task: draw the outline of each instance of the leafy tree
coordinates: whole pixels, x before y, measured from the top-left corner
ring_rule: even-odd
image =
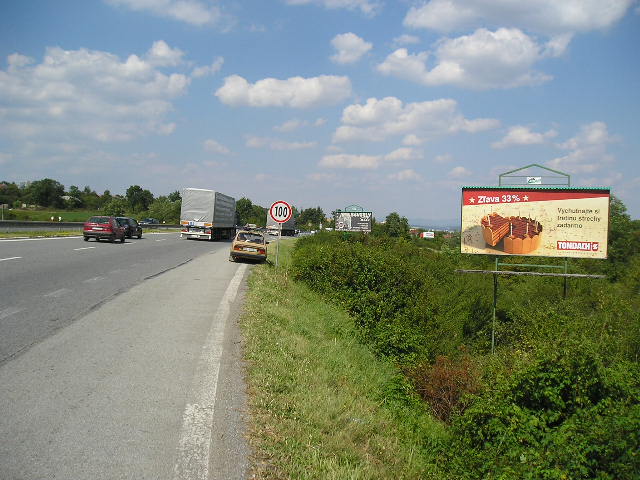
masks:
[[[64,194],[64,186],[58,182],[48,178],[32,182],[27,188],[27,198],[30,203],[46,207],[62,208],[64,204],[62,197]]]
[[[296,220],[297,228],[311,230],[315,229],[319,229],[320,224],[326,224],[326,217],[322,209],[319,206],[315,208],[311,208],[303,209],[300,213]]]
[[[181,200],[181,195],[179,191],[177,190],[172,192],[167,196],[167,199],[172,202],[182,201]]]
[[[386,217],[385,224],[385,230],[388,236],[395,237],[408,238],[410,229],[408,221],[406,217],[402,217],[396,212],[392,212]]]
[[[251,200],[245,197],[243,197],[236,201],[236,220],[238,225],[253,224],[263,227],[266,225],[267,209],[256,204],[253,204]]]
[[[82,199],[86,209],[87,208],[93,210],[98,209],[101,204],[101,199],[99,195],[93,190],[89,186],[85,186],[82,192]]]
[[[4,204],[13,205],[17,201],[18,201],[21,195],[20,188],[14,182],[0,181],[0,204]]]
[[[122,198],[112,198],[109,202],[104,205],[102,210],[105,215],[120,216],[124,215],[128,204],[126,200]]]
[[[152,202],[147,213],[150,217],[155,218],[162,222],[173,223],[178,223],[179,221],[181,205],[181,200],[176,201],[172,201],[167,197],[162,196]]]
[[[65,203],[67,208],[81,208],[85,206],[84,201],[83,194],[77,186],[73,185],[69,187],[67,192],[67,196],[70,197]]]
[[[150,204],[153,202],[153,194],[149,190],[143,189],[137,185],[133,185],[128,188],[126,192],[126,198],[129,205],[132,211],[137,212],[143,211],[148,209]]]

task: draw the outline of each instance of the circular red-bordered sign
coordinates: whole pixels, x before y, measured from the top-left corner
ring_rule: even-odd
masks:
[[[278,223],[285,223],[291,218],[293,211],[291,207],[287,202],[283,201],[275,201],[271,206],[269,210],[270,215],[273,220]]]

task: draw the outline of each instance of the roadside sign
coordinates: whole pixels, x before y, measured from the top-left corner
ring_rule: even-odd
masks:
[[[270,208],[269,213],[272,219],[276,222],[281,224],[287,222],[291,217],[293,212],[291,206],[287,202],[283,201],[277,201],[272,204]]]

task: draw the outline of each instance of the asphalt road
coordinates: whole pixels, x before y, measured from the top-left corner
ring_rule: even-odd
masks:
[[[0,242],[0,439],[0,478],[8,480],[39,479],[240,479],[246,477],[248,452],[243,436],[244,388],[241,359],[241,343],[237,322],[248,265],[227,262],[229,244],[181,240],[174,234],[151,234],[119,244],[84,242],[79,238]]]
[[[230,244],[189,241],[179,238],[179,233],[165,234],[146,234],[140,239],[127,239],[124,244],[92,241],[85,242],[80,238],[28,239],[0,240],[0,364],[84,315],[96,306],[146,279],[182,264],[202,254],[221,249],[228,249]]]

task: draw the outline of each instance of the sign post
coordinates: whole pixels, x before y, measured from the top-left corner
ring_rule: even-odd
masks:
[[[279,224],[278,237],[276,249],[276,269],[278,266],[280,237],[282,236],[282,224],[290,220],[293,212],[291,206],[286,202],[281,200],[273,203],[270,208],[269,213],[272,219]]]

